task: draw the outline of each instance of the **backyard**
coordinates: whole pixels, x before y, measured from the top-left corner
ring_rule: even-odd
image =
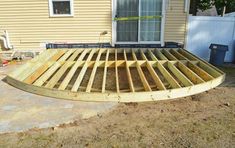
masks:
[[[57,127],[42,129],[32,129],[25,132],[0,134],[0,147],[147,147],[228,147],[232,148],[235,144],[235,66],[231,64],[228,64],[223,67],[219,67],[226,73],[226,79],[224,83],[218,87],[209,91],[193,96],[173,100],[144,103],[121,103],[115,108],[109,111],[87,119],[79,119],[69,124],[63,124]]]

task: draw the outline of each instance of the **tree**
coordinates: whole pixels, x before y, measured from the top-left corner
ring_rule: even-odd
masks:
[[[217,10],[218,14],[223,16],[224,13],[227,13],[235,11],[235,0],[191,0],[190,11],[191,14],[196,15],[197,11],[200,10],[204,11],[211,8],[213,6],[215,6]]]
[[[190,8],[189,13],[195,16],[196,16],[197,12],[197,8],[198,2],[197,0],[190,0]]]
[[[215,0],[213,4],[215,5],[218,13],[219,14],[223,16],[224,13],[228,13],[233,12],[235,11],[235,1],[233,0]]]

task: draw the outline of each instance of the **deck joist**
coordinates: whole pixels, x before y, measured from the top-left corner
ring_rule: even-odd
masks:
[[[102,48],[98,49],[81,48],[77,49],[51,49],[45,51],[16,70],[7,76],[7,82],[12,85],[20,89],[37,94],[47,96],[64,99],[88,101],[108,101],[131,102],[153,101],[178,98],[200,93],[215,87],[222,83],[225,77],[224,73],[212,65],[183,49],[159,49],[147,48],[140,49]]]

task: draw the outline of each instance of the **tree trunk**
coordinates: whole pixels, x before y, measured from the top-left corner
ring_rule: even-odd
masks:
[[[221,14],[222,18],[225,14],[226,10],[226,6],[224,6],[223,9],[222,16]]]
[[[197,12],[197,0],[191,0],[190,5],[190,14],[193,14],[191,15],[196,16]]]

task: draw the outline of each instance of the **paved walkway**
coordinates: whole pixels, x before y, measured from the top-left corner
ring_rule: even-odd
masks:
[[[13,70],[20,65],[10,65],[6,67],[0,67],[0,128],[0,133],[12,132],[21,131],[27,130],[33,128],[44,128],[56,126],[60,124],[67,123],[74,121],[75,119],[79,119],[88,118],[92,116],[96,115],[101,112],[107,111],[116,106],[118,103],[109,103],[89,102],[71,101],[51,98],[28,93],[24,91],[18,89],[11,86],[5,82],[3,80],[7,73]]]

